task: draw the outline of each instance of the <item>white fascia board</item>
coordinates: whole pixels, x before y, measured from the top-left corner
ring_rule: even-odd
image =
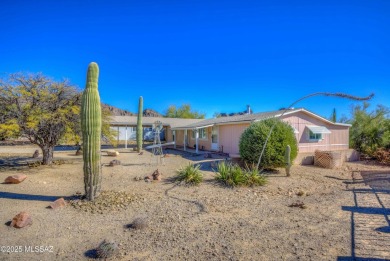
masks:
[[[207,125],[195,127],[187,127],[189,126],[180,127],[172,128],[172,130],[189,130],[200,129],[214,126],[216,124],[210,124],[212,125]]]
[[[283,114],[283,116],[295,113],[301,111],[306,113],[316,118],[326,122],[333,125],[340,126],[344,126],[349,127],[353,126],[351,124],[341,123],[335,123],[324,118],[316,114],[306,110],[302,108],[300,109],[289,111]],[[274,117],[281,117],[282,114],[279,114]]]

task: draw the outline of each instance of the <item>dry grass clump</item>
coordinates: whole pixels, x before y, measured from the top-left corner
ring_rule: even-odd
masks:
[[[217,172],[215,178],[218,181],[230,187],[243,186],[262,186],[266,184],[267,180],[266,176],[260,174],[258,170],[254,166],[250,167],[247,166],[244,170],[237,164],[233,164],[222,162],[218,164]]]
[[[190,163],[190,164],[184,167],[181,167],[177,172],[176,180],[180,182],[183,182],[188,185],[199,185],[203,180],[203,175],[201,171],[200,170],[200,165],[194,165]]]

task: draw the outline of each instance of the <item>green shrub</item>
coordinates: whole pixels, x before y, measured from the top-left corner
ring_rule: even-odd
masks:
[[[218,181],[226,185],[231,187],[242,186],[261,186],[266,184],[266,178],[264,175],[260,175],[258,170],[255,168],[251,168],[247,167],[246,169],[242,169],[238,164],[232,164],[224,162],[220,162],[218,166],[217,172],[215,178]]]
[[[266,139],[272,126],[276,124],[269,139],[260,164],[264,168],[286,167],[284,158],[286,147],[289,144],[291,148],[291,162],[296,158],[298,150],[297,143],[293,129],[289,124],[277,119],[268,119],[253,123],[244,131],[240,138],[239,147],[239,152],[242,159],[246,162],[252,164],[258,163],[257,162]]]
[[[181,167],[177,172],[176,180],[180,182],[184,182],[188,185],[196,185],[200,184],[203,180],[203,175],[201,171],[200,170],[200,165],[194,165],[190,163],[190,164],[185,167]]]

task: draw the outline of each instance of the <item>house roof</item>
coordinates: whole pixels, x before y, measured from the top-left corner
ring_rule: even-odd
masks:
[[[202,119],[189,119],[175,118],[153,117],[143,117],[142,120],[143,126],[152,126],[154,122],[158,121],[162,121],[163,126],[169,126],[172,128],[183,126],[196,123],[204,120]],[[137,124],[137,116],[111,116],[110,126],[136,126]]]
[[[216,125],[223,125],[239,123],[249,123],[266,119],[271,118],[284,116],[298,112],[303,112],[313,117],[332,125],[343,126],[351,127],[350,124],[339,123],[335,123],[324,118],[318,115],[303,108],[299,108],[297,109],[281,110],[257,113],[252,114],[236,115],[232,116],[208,119],[189,119],[175,118],[153,117],[143,117],[142,120],[143,126],[152,126],[155,121],[161,121],[164,126],[168,126],[175,130],[192,129],[196,129],[208,127]],[[137,116],[112,116],[110,124],[113,126],[137,126]]]
[[[298,108],[300,109],[281,110],[258,113],[241,115],[225,117],[216,118],[203,120],[186,125],[182,126],[174,127],[171,128],[176,130],[185,129],[195,129],[208,127],[216,125],[224,125],[238,123],[249,123],[266,119],[270,118],[279,117],[302,111],[303,112],[308,114],[327,123],[332,125],[347,126],[351,126],[350,124],[334,123],[320,116],[302,108]]]
[[[211,126],[216,125],[222,125],[226,124],[250,122],[258,120],[261,120],[274,117],[277,115],[282,113],[282,111],[272,111],[270,112],[266,112],[250,114],[238,115],[216,118],[208,119],[198,122],[184,126],[176,128],[177,129],[191,129],[202,128]]]

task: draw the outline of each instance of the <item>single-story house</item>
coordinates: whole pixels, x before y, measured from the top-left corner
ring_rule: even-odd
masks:
[[[196,149],[196,151],[201,150],[217,151],[227,153],[232,156],[239,156],[239,143],[240,137],[244,130],[253,122],[259,121],[270,118],[278,118],[288,123],[293,127],[298,143],[299,154],[313,154],[315,150],[337,151],[347,151],[349,148],[349,132],[350,124],[339,123],[335,123],[314,113],[302,108],[297,109],[281,110],[268,112],[239,115],[202,120],[196,119],[156,118],[143,117],[143,125],[151,127],[156,120],[162,121],[165,131],[165,138],[166,142],[175,142],[175,146],[188,147]],[[116,116],[112,125],[122,129],[136,126],[136,117],[132,116]],[[131,129],[132,134],[135,129]]]
[[[291,109],[283,114],[284,110],[233,116],[209,119],[183,126],[171,128],[174,135],[167,133],[167,141],[175,141],[177,145],[183,146],[184,142],[187,146],[202,149],[219,151],[235,155],[239,155],[239,143],[240,137],[244,130],[253,122],[259,121],[270,118],[279,118],[284,121],[289,123],[293,128],[298,142],[299,153],[311,153],[317,150],[345,150],[349,149],[349,132],[350,124],[339,123],[335,123],[305,109],[300,108],[298,109]]]
[[[179,126],[183,126],[195,123],[203,120],[198,119],[186,119],[174,118],[152,117],[142,117],[143,133],[143,140],[153,140],[154,136],[152,128],[154,123],[157,121],[161,122],[163,126],[160,137],[161,140],[166,140],[165,134],[171,132],[171,128],[174,128]],[[111,118],[110,125],[113,130],[117,131],[117,138],[118,142],[126,145],[126,148],[128,142],[136,139],[137,116],[112,116]]]

